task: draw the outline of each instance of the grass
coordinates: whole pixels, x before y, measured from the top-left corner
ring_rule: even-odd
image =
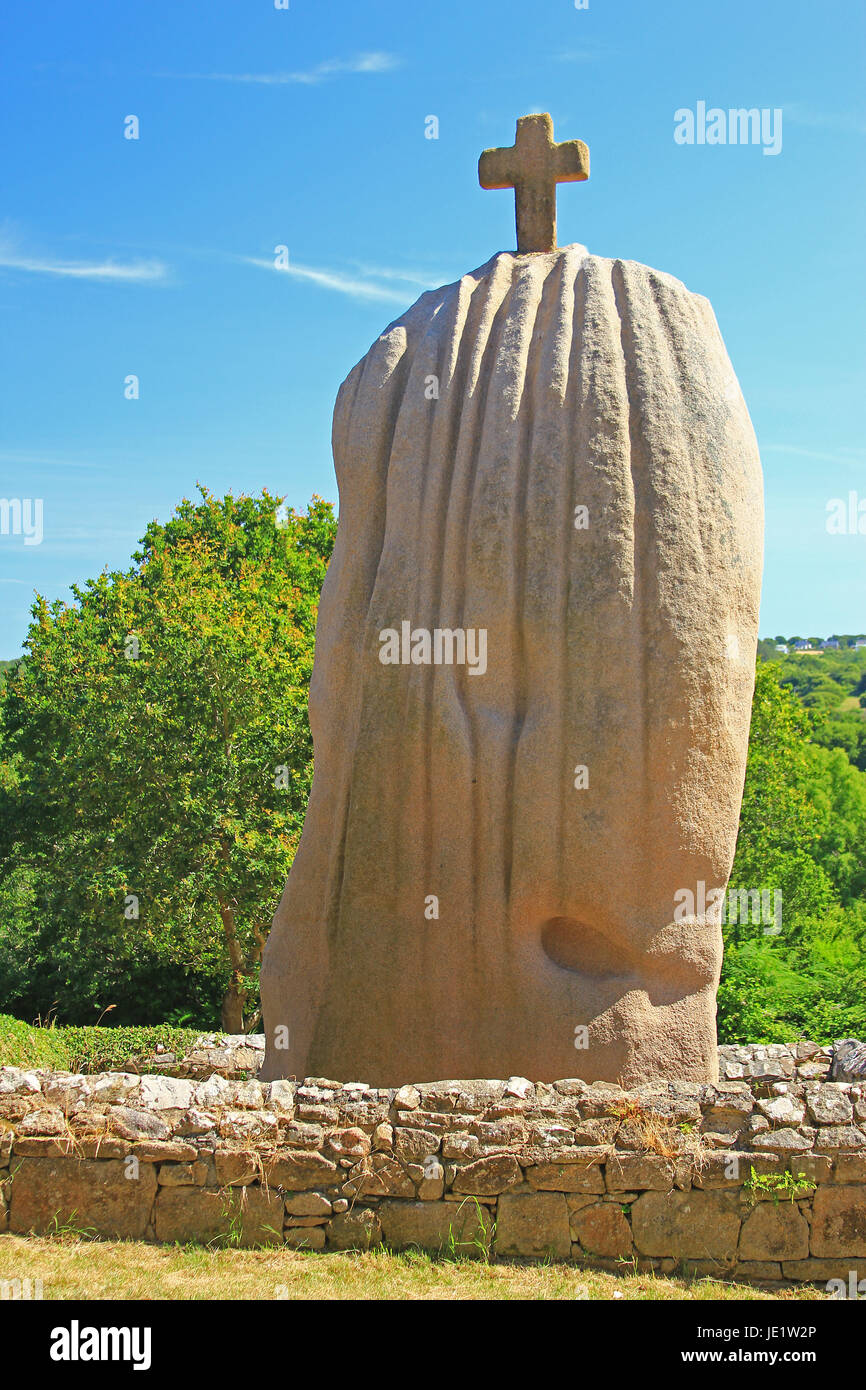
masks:
[[[11,1065],[25,1068],[48,1067],[69,1071],[94,1072],[124,1069],[130,1060],[149,1058],[160,1043],[165,1051],[182,1056],[202,1031],[167,1025],[140,1027],[60,1026],[35,1027],[4,1014],[0,1014],[0,1066]],[[141,1064],[139,1070],[159,1071],[158,1063]]]
[[[748,1301],[821,1300],[827,1294],[810,1286],[775,1289],[754,1287],[721,1280],[677,1278],[625,1272],[614,1274],[567,1263],[538,1264],[504,1261],[489,1264],[473,1259],[436,1258],[421,1252],[318,1253],[283,1250],[210,1249],[202,1246],[167,1247],[137,1242],[89,1241],[68,1234],[55,1238],[0,1235],[0,1280],[42,1278],[45,1299],[197,1300],[446,1300],[541,1300]]]
[[[805,1178],[798,1178],[789,1171],[758,1175],[752,1165],[749,1179],[743,1184],[744,1190],[749,1191],[751,1202],[757,1201],[759,1193],[771,1194],[775,1204],[782,1198],[787,1198],[793,1203],[798,1196],[803,1196],[815,1190],[815,1183]]]

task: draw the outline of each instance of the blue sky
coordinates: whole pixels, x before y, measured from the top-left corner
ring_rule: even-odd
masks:
[[[105,567],[123,567],[150,518],[165,518],[199,480],[215,492],[269,490],[302,507],[314,493],[337,500],[330,448],[331,413],[337,386],[381,330],[426,287],[448,281],[514,245],[513,196],[477,187],[477,157],[484,146],[511,144],[517,115],[549,109],[558,139],[582,138],[591,146],[592,178],[559,192],[559,241],[655,265],[711,299],[755,423],[766,477],[767,536],[762,635],[866,630],[866,535],[828,535],[827,502],[853,492],[866,500],[863,325],[866,11],[859,0],[814,3],[611,0],[536,0],[534,4],[400,0],[291,0],[287,11],[268,0],[150,0],[141,6],[94,0],[83,6],[43,0],[6,18],[1,52],[3,188],[0,241],[0,497],[43,498],[43,543],[0,534],[0,658],[20,652],[34,587],[53,599]],[[706,106],[782,109],[782,147],[676,144],[674,112]],[[288,246],[291,274],[271,268],[277,245]],[[139,140],[123,138],[128,115],[139,117]],[[129,374],[140,378],[139,400],[123,396]],[[428,115],[439,117],[439,139],[424,138]]]

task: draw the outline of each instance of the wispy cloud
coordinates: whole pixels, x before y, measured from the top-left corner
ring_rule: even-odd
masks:
[[[270,259],[250,257],[239,257],[244,262],[280,275],[288,275],[316,285],[357,299],[406,304],[408,296],[406,292],[395,289],[370,278],[361,278],[336,270],[293,263],[279,267]],[[391,278],[406,278],[393,274]],[[374,272],[382,279],[382,272]],[[427,283],[413,280],[412,283]]]
[[[820,111],[808,105],[795,102],[784,104],[784,119],[798,125],[819,129],[828,129],[843,133],[865,135],[866,131],[866,115],[855,112]]]
[[[809,450],[801,447],[782,443],[769,443],[760,445],[760,450],[762,454],[774,453],[785,454],[845,466],[861,466],[866,458],[866,450],[855,448],[841,452],[830,452]]]
[[[124,263],[109,259],[96,262],[74,261],[23,253],[7,243],[0,242],[0,267],[23,272],[106,282],[158,282],[167,279],[167,267],[159,260],[142,260]]]
[[[596,62],[607,56],[610,56],[616,52],[600,41],[587,40],[577,48],[564,50],[554,55],[557,61],[582,64]]]
[[[190,80],[200,80],[265,85],[316,85],[332,77],[348,74],[377,74],[391,71],[400,66],[401,60],[395,55],[383,52],[367,52],[348,58],[327,60],[309,69],[270,73],[198,73],[176,74],[165,73],[160,75]]]
[[[61,455],[37,451],[13,449],[2,449],[0,453],[0,465],[7,467],[50,469],[80,469],[105,471],[107,464],[94,462],[92,458],[74,458],[66,454]]]
[[[428,273],[414,269],[407,269],[395,267],[381,267],[358,263],[357,269],[364,275],[380,279],[407,283],[419,286],[426,289],[432,288],[445,283],[447,277],[443,275],[436,275],[432,276]]]

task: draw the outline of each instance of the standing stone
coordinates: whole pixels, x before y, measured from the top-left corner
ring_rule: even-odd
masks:
[[[365,1076],[373,1087],[447,1077],[579,1077],[638,1084],[652,1077],[716,1079],[715,999],[722,951],[720,915],[704,895],[727,884],[736,841],[753,688],[762,552],[762,477],[753,429],[709,303],[673,278],[636,263],[603,259],[574,244],[548,253],[499,255],[453,284],[428,293],[384,332],[339,390],[333,432],[341,521],[320,607],[310,705],[316,771],[303,836],[265,953],[261,988],[268,1049],[263,1076]]]

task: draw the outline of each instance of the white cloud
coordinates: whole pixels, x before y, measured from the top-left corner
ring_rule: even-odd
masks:
[[[65,454],[61,455],[38,451],[14,449],[0,450],[0,465],[11,467],[50,469],[61,468],[106,470],[107,465],[95,462],[90,458],[81,458],[77,459]]]
[[[400,65],[400,59],[394,55],[382,52],[362,53],[350,58],[326,60],[310,69],[271,73],[218,73],[162,74],[192,80],[201,80],[264,85],[287,85],[292,84],[315,85],[330,77],[345,74],[381,73],[393,70]]]
[[[277,268],[273,260],[250,257],[240,257],[246,263],[282,275],[288,275],[358,299],[407,304],[407,294],[370,279],[357,278],[338,271],[291,263]]]
[[[364,275],[380,279],[397,281],[416,285],[425,289],[434,288],[446,282],[447,277],[443,275],[433,277],[429,274],[421,271],[390,267],[370,266],[366,264],[358,263],[358,270]]]
[[[809,450],[802,447],[779,443],[770,443],[760,445],[761,454],[779,453],[846,466],[862,466],[866,452],[862,449],[856,448],[839,453]]]
[[[72,261],[29,255],[17,251],[7,244],[0,243],[0,267],[32,273],[99,281],[132,282],[155,282],[164,280],[167,275],[167,268],[162,262],[154,260],[119,263],[111,259],[98,262]]]
[[[586,49],[580,50],[571,50],[562,52],[556,55],[556,61],[575,63],[591,63],[599,61],[601,55],[598,50]]]
[[[819,111],[808,105],[794,102],[783,105],[784,119],[798,125],[820,129],[828,129],[843,133],[866,134],[866,116],[853,112]]]

